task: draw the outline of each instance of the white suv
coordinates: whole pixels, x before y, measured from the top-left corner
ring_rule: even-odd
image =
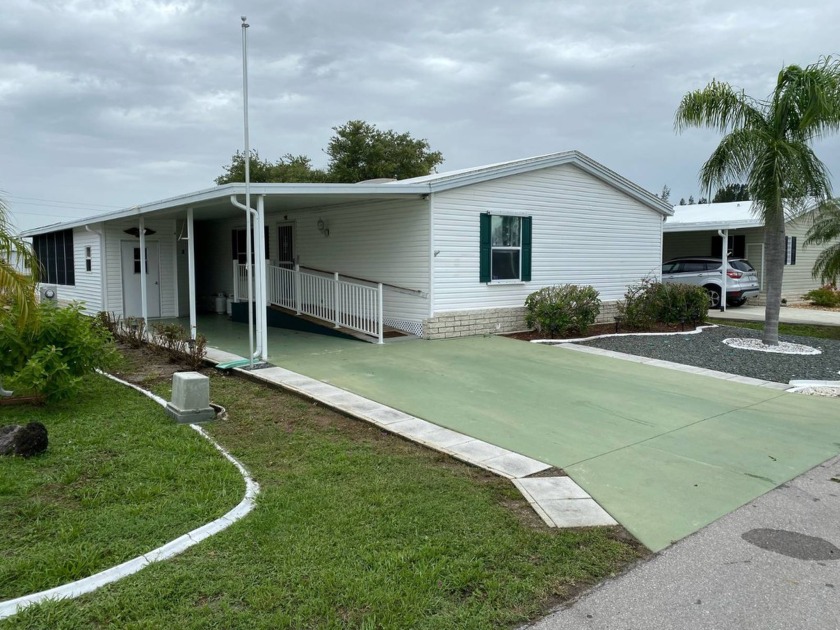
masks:
[[[721,267],[722,263],[721,258],[707,257],[687,257],[669,260],[662,265],[662,282],[667,283],[677,283],[701,286],[709,293],[710,308],[719,308],[722,289]],[[760,287],[756,270],[745,258],[729,258],[728,263],[726,289],[727,304],[735,307],[743,305],[749,297],[759,296]]]

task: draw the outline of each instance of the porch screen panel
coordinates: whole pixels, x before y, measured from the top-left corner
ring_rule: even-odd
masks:
[[[37,257],[40,270],[39,282],[49,284],[56,284],[73,286],[75,282],[73,240],[72,230],[63,230],[63,231],[34,236],[33,248]]]

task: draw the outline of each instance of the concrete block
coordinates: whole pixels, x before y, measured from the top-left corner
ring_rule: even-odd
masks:
[[[173,375],[172,400],[166,405],[166,412],[179,423],[194,423],[213,419],[216,411],[209,405],[209,378],[197,372],[178,372]]]

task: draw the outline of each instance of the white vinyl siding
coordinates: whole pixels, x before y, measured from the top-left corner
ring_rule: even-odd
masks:
[[[147,242],[159,242],[160,303],[161,307],[161,317],[178,317],[178,300],[176,294],[175,236],[175,220],[165,219],[145,219],[145,227],[156,232],[146,237]],[[121,241],[127,241],[139,246],[139,238],[126,234],[125,229],[138,227],[138,220],[123,220],[106,224],[106,261],[107,293],[107,311],[123,316],[122,256]]]
[[[295,252],[302,267],[308,267],[387,284],[419,292],[420,294],[406,293],[385,287],[383,300],[386,320],[404,320],[420,322],[429,316],[429,292],[430,288],[429,257],[430,234],[428,201],[419,199],[360,204],[267,215],[266,221],[269,226],[269,259],[276,262],[278,254],[277,225],[290,222],[294,224]],[[327,237],[317,229],[319,218],[330,231]]]
[[[60,303],[81,302],[85,313],[92,315],[102,310],[100,238],[98,234],[88,231],[83,228],[74,228],[73,233],[74,271],[75,278],[73,286],[63,285],[57,285],[57,297]],[[91,253],[91,271],[87,273],[85,264],[86,256],[85,247],[90,247]]]
[[[604,302],[622,298],[627,286],[649,276],[658,276],[660,272],[662,245],[661,237],[662,215],[573,165],[563,165],[436,193],[434,197],[434,249],[440,253],[434,258],[434,313],[490,308],[521,307],[528,294],[546,286],[567,283],[595,286]],[[493,285],[479,283],[479,215],[485,212],[532,217],[532,273],[530,282]]]
[[[786,237],[796,237],[796,264],[784,266],[783,285],[782,296],[789,301],[800,301],[805,293],[821,286],[820,279],[812,277],[812,270],[817,257],[825,246],[806,246],[805,242],[808,229],[813,222],[810,213],[795,221],[786,223]]]

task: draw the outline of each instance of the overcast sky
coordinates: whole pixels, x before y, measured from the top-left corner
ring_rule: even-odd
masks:
[[[240,14],[248,16],[251,146],[272,161],[285,153],[309,155],[317,167],[326,167],[325,147],[335,127],[355,118],[424,139],[444,155],[443,171],[573,149],[583,152],[654,193],[670,185],[672,202],[698,193],[697,172],[719,137],[701,129],[675,135],[672,117],[682,95],[717,78],[764,98],[783,64],[810,64],[822,55],[840,52],[835,29],[840,22],[840,4],[825,0],[539,1],[382,2],[337,0],[2,0],[0,39],[0,188],[21,230],[208,188],[243,142]],[[840,184],[840,140],[820,143],[817,150]]]

